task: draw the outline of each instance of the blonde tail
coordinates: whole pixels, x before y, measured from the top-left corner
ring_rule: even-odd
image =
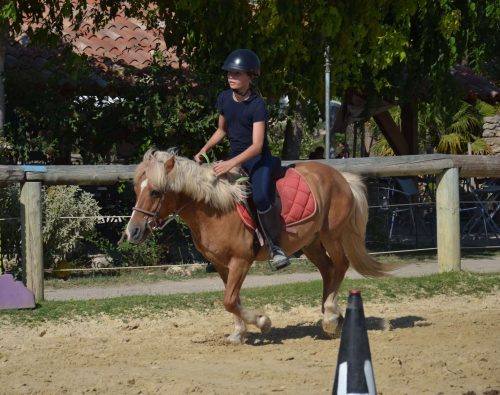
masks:
[[[347,230],[342,238],[342,245],[349,261],[353,268],[360,274],[366,277],[377,277],[388,276],[387,272],[394,269],[382,264],[371,257],[366,250],[365,241],[365,235],[368,218],[368,204],[366,196],[366,188],[360,176],[349,173],[341,173],[349,184],[353,195],[353,206],[347,226]]]

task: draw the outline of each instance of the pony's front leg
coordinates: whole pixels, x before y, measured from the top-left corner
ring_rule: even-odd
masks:
[[[247,309],[243,308],[241,304],[238,304],[235,310],[231,312],[234,314],[234,322],[235,328],[233,333],[226,338],[229,343],[238,345],[243,343],[246,337],[247,331],[247,324],[252,324],[258,327],[261,331],[261,333],[267,333],[271,330],[272,324],[271,320],[268,316],[264,314],[260,314],[252,310]]]
[[[227,279],[224,300],[224,305],[226,310],[234,314],[235,326],[235,331],[226,339],[233,344],[240,344],[244,342],[247,330],[246,325],[251,324],[256,326],[264,333],[268,332],[271,328],[272,323],[268,316],[256,312],[252,310],[246,309],[242,306],[239,295],[240,290],[247,273],[251,264],[246,261],[232,259],[229,267],[229,271]]]
[[[234,315],[234,328],[235,326],[234,332],[227,337],[228,344],[229,343],[238,345],[243,343],[246,337],[247,332],[247,328],[245,322],[239,317],[235,314]]]

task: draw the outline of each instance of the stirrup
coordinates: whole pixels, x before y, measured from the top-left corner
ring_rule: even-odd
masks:
[[[284,268],[290,265],[290,261],[288,257],[286,256],[281,248],[274,246],[274,247],[271,252],[271,258],[269,261],[269,265],[271,269],[271,270],[276,271]]]

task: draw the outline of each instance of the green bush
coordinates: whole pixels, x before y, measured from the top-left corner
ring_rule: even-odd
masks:
[[[8,139],[3,136],[0,136],[0,163],[3,164],[7,164],[12,163],[13,159],[15,156],[15,151],[14,146]]]
[[[134,245],[127,242],[121,243],[116,249],[117,255],[113,253],[110,248],[106,251],[108,255],[113,255],[113,264],[116,266],[142,266],[168,264],[180,264],[205,261],[203,257],[196,249],[193,243],[189,230],[186,225],[179,220],[175,220],[166,226],[163,230],[155,232],[146,239],[142,244]]]
[[[0,272],[8,271],[12,271],[16,266],[20,267],[21,256],[20,253],[21,244],[20,223],[19,224],[20,208],[19,203],[20,189],[18,184],[8,184],[0,187],[0,268]]]
[[[157,265],[161,264],[161,247],[154,237],[149,237],[143,244],[135,245],[125,241],[118,246],[118,251],[120,255],[120,262],[121,266],[142,266]]]
[[[43,208],[44,217],[42,233],[43,231],[43,237],[45,260],[45,265],[50,268],[59,260],[66,259],[70,253],[75,251],[79,243],[87,236],[91,234],[97,223],[97,217],[100,212],[100,208],[98,204],[90,193],[84,191],[77,186],[51,186],[44,189]]]
[[[90,193],[85,192],[77,186],[51,186],[43,189],[42,198],[42,205],[43,221],[42,230],[45,267],[52,268],[59,261],[65,259],[71,254],[77,251],[79,243],[92,233],[97,222],[97,217],[100,212],[100,207]],[[20,205],[19,201],[20,189],[17,184],[10,184],[0,189],[0,203],[1,209],[0,218],[17,218],[12,221],[1,221],[1,246],[0,251],[3,268],[12,270],[11,265],[20,265],[20,251],[21,237],[18,220],[20,213]]]

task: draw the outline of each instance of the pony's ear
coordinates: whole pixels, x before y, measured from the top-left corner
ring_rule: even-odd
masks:
[[[172,155],[169,159],[165,161],[164,166],[166,173],[168,173],[174,168],[175,162],[175,155]]]

